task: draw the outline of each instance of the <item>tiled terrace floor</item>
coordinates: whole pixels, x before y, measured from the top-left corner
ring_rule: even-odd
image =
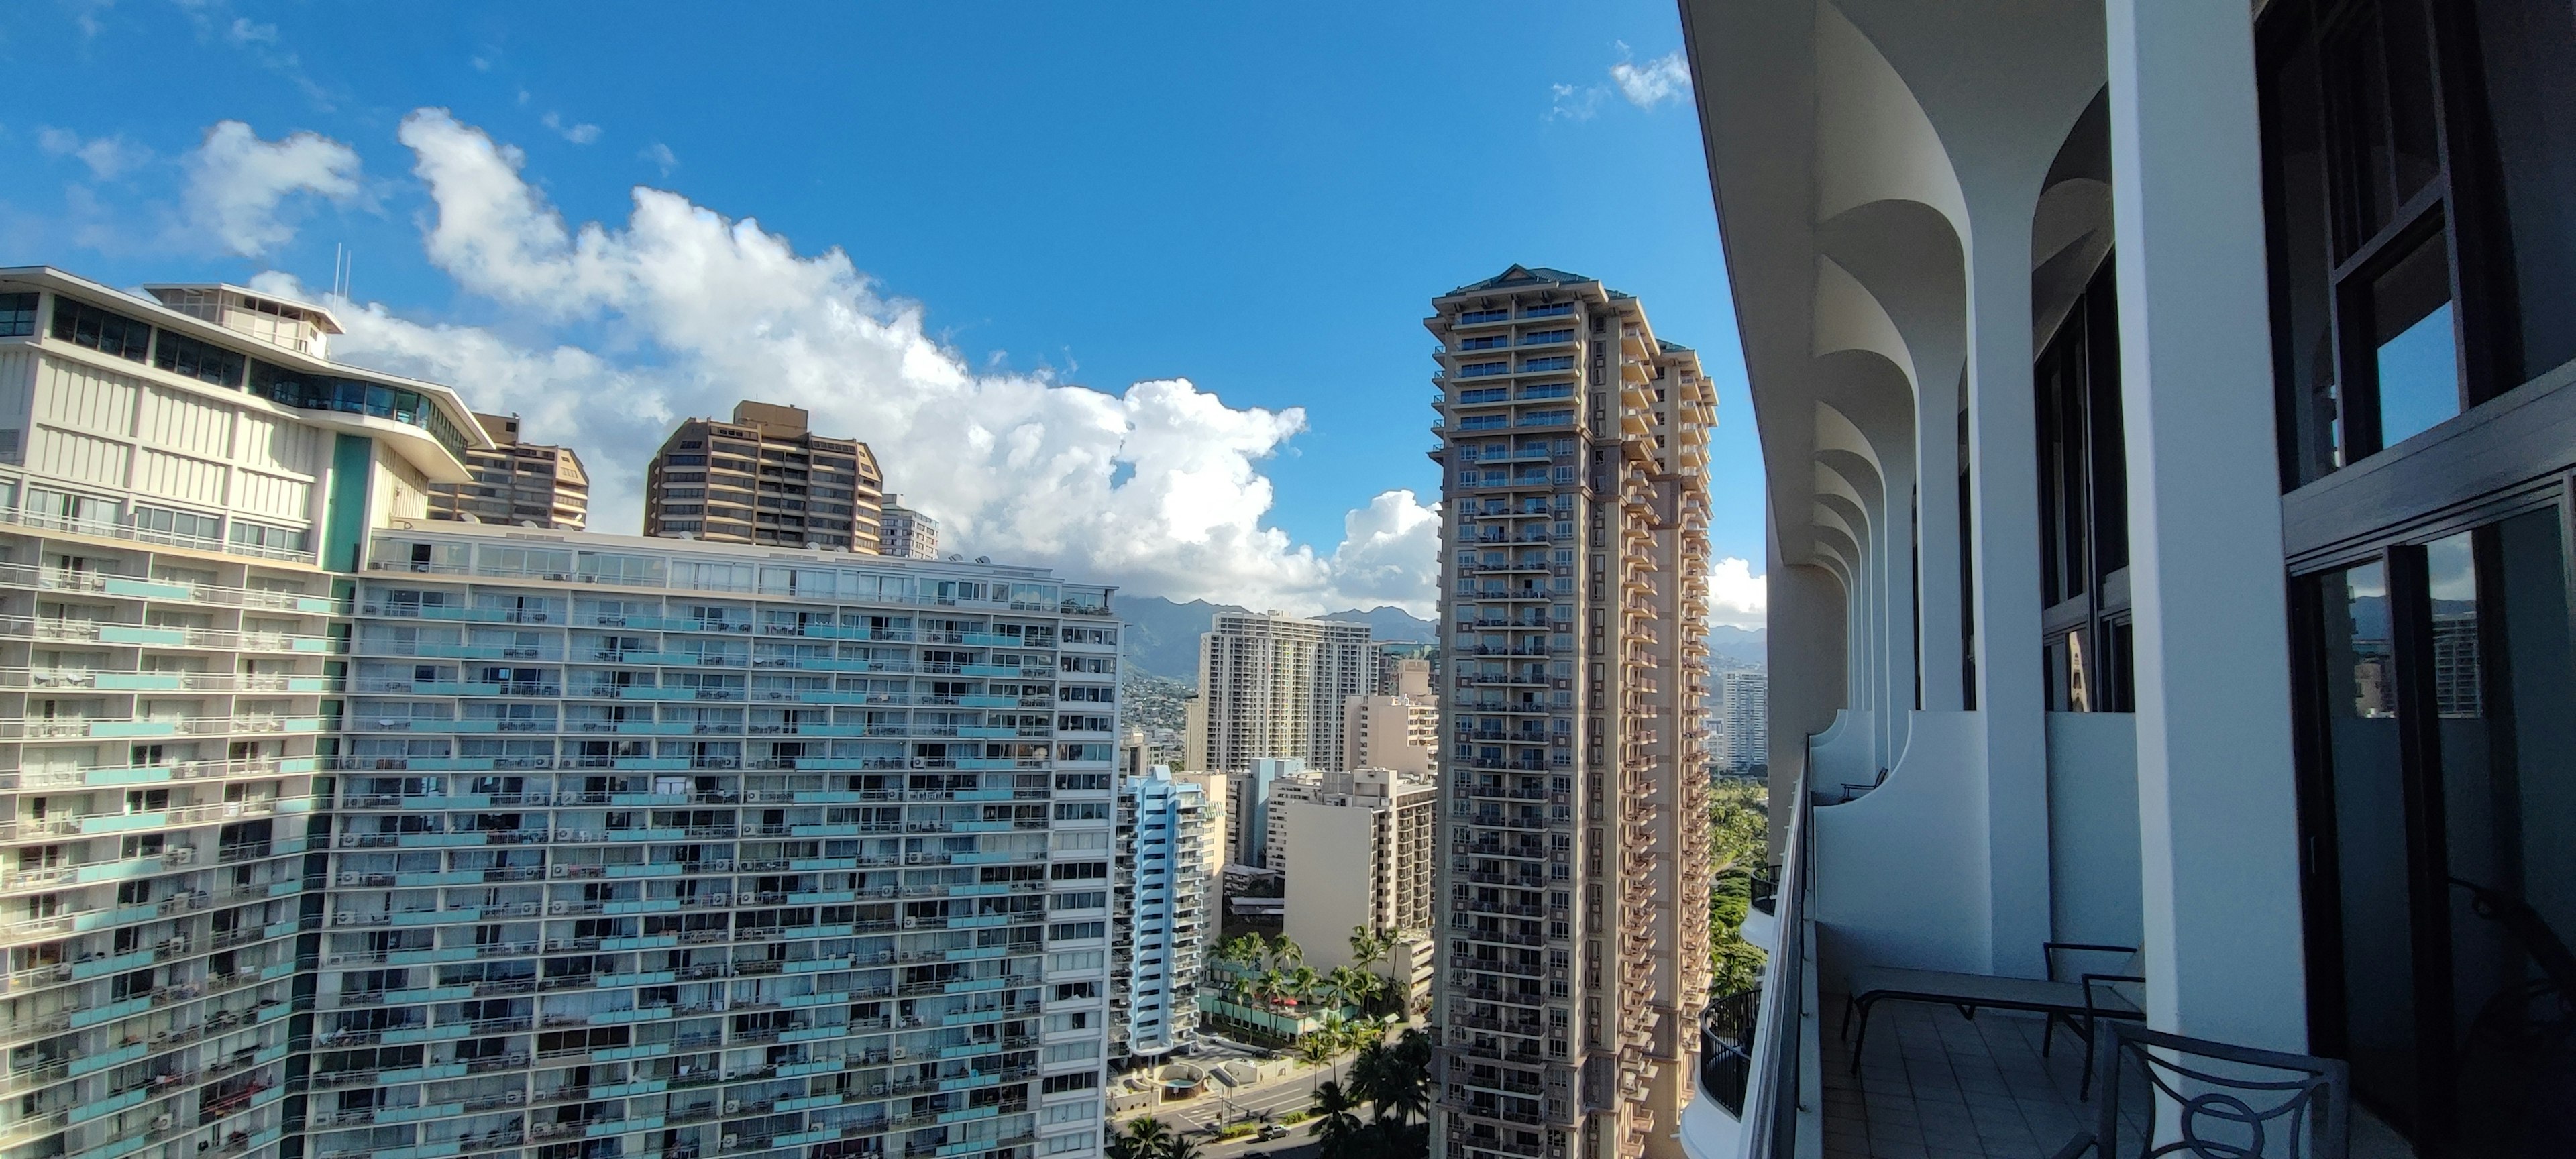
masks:
[[[1874,1008],[1860,1070],[1852,1073],[1850,1044],[1837,1037],[1842,1025],[1843,996],[1826,995],[1822,1005],[1825,1159],[2048,1159],[2080,1129],[2089,1128],[2098,1109],[2076,1097],[2082,1068],[2082,1044],[2061,1028],[2052,1057],[2041,1057],[2041,1017],[1989,1009],[1968,1020],[1952,1007],[1887,1001]],[[2143,1079],[2129,1077],[2143,1094]]]

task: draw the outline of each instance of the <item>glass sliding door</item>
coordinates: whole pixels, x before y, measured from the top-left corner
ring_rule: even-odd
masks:
[[[2379,557],[2298,580],[2305,647],[2303,778],[2314,1048],[2350,1061],[2358,1095],[2371,1110],[2413,1139],[2422,1154],[2508,1158],[2576,1153],[2576,966],[2565,940],[2576,927],[2576,654],[2571,654],[2561,514],[2552,506],[2416,544],[2392,544]]]

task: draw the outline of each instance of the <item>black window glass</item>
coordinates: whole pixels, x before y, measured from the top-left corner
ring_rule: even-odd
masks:
[[[52,337],[74,344],[140,362],[147,358],[152,328],[146,323],[74,300],[57,296],[53,310]]]
[[[40,295],[36,293],[0,293],[0,337],[30,337],[35,334]]]
[[[2494,171],[2485,177],[2494,194],[2489,209],[2501,218],[2510,269],[2503,281],[2513,300],[2509,331],[2520,349],[2505,370],[2518,383],[2576,358],[2576,254],[2576,139],[2571,139],[2569,110],[2576,110],[2576,7],[2516,0],[2480,0],[2474,5],[2487,147]]]
[[[240,387],[243,382],[246,359],[240,354],[165,330],[159,334],[154,350],[153,364],[161,369],[217,385]]]

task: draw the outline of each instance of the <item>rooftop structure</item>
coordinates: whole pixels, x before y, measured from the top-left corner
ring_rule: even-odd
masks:
[[[584,530],[588,518],[589,480],[578,456],[567,447],[521,442],[519,417],[477,413],[473,418],[495,445],[491,450],[468,450],[467,462],[474,479],[466,484],[433,484],[429,496],[430,518],[567,530]]]

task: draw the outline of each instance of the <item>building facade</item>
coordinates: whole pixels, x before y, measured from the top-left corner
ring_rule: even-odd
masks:
[[[1200,784],[1154,765],[1142,776],[1119,776],[1116,840],[1113,868],[1110,978],[1110,1062],[1122,1068],[1146,1063],[1196,1042],[1200,971],[1220,918],[1208,903],[1220,878],[1221,813],[1214,811]]]
[[[1767,674],[1759,670],[1737,669],[1718,673],[1712,706],[1718,770],[1726,772],[1743,772],[1765,766],[1769,759]]]
[[[1376,768],[1426,774],[1433,770],[1439,741],[1439,708],[1431,686],[1430,665],[1426,659],[1397,660],[1390,671],[1381,672],[1383,693],[1345,698],[1345,753],[1342,768],[1354,770]]]
[[[645,535],[794,548],[812,546],[866,554],[880,553],[883,479],[872,451],[863,441],[817,435],[810,430],[808,411],[795,407],[748,401],[738,403],[730,421],[694,417],[680,424],[653,458],[647,472]]]
[[[2508,1044],[2564,1037],[2576,900],[2576,768],[2570,761],[2569,483],[2576,461],[2576,332],[2566,305],[2576,260],[2563,194],[2576,146],[2558,126],[2576,75],[2576,15],[2562,4],[2369,2],[1955,4],[1931,21],[1914,5],[1845,0],[1797,10],[1685,0],[1689,55],[1764,455],[1769,509],[1769,773],[1783,865],[1776,978],[1832,978],[1852,963],[2041,978],[2049,941],[2138,946],[2145,1022],[2159,1031],[2347,1063],[2360,1153],[2518,1158],[2566,1152],[2576,1091],[2563,1052]],[[1788,1076],[1815,1063],[1802,997],[1768,983],[1741,1122],[1715,1098],[1682,1132],[1698,1155],[1857,1153]],[[1846,1123],[1884,1119],[1910,1100],[1863,1068],[1841,1096]]]
[[[589,504],[587,475],[577,455],[567,447],[521,443],[519,417],[477,413],[474,419],[494,445],[489,451],[469,449],[466,463],[474,478],[466,484],[432,484],[429,496],[429,518],[561,530],[585,530]]]
[[[23,1159],[267,1159],[298,1147],[305,1098],[289,1089],[307,1061],[327,881],[310,874],[331,840],[325,816],[348,600],[340,588],[371,527],[392,511],[420,515],[428,487],[466,481],[465,456],[490,444],[450,390],[327,362],[328,311],[228,286],[156,286],[147,302],[49,268],[0,269],[0,776],[6,976],[0,1004],[8,1099],[0,1103],[0,1153]]]
[[[1345,698],[1369,691],[1373,662],[1368,625],[1270,614],[1219,612],[1201,641],[1197,709],[1190,718],[1196,731],[1193,750],[1208,771],[1243,771],[1261,758],[1297,758],[1314,770],[1338,767],[1344,756]]]
[[[731,1155],[794,1159],[933,1152],[1004,1159],[1097,1153],[1106,1034],[1118,647],[1105,592],[1022,568],[922,563],[431,521],[428,488],[468,482],[467,455],[493,446],[451,390],[324,362],[327,313],[228,287],[155,287],[166,308],[48,269],[0,270],[0,571],[0,757],[7,759],[6,1080],[0,1135],[10,1159],[446,1156],[546,1159]]]
[[[1444,528],[1441,622],[1452,686],[1444,697],[1441,972],[1433,1019],[1441,1034],[1433,1151],[1453,1156],[1626,1159],[1666,1145],[1691,1088],[1697,1024],[1709,981],[1705,744],[1706,454],[1715,398],[1693,351],[1657,339],[1639,301],[1576,274],[1518,266],[1435,299],[1426,326],[1438,341]]]
[[[766,1152],[784,1159],[824,1143],[861,1153],[945,1148],[1018,1155],[1036,1146],[1059,1094],[1097,1116],[1112,909],[1114,708],[1074,692],[1116,686],[1116,647],[1076,642],[1103,596],[1025,569],[734,550],[628,537],[473,533],[426,524],[380,531],[358,594],[332,881],[353,888],[331,894],[319,992],[313,1084],[326,1101],[314,1148],[328,1155],[383,1142],[386,1109],[463,1107],[399,1115],[415,1146],[522,1131],[528,1143],[620,1137],[622,1153]]]
[[[934,518],[902,505],[898,496],[890,494],[884,497],[880,513],[880,530],[881,554],[905,558],[937,559],[939,550],[939,527]]]
[[[1319,970],[1355,964],[1348,941],[1355,927],[1427,937],[1433,925],[1433,848],[1439,793],[1428,777],[1380,769],[1322,775],[1318,792],[1274,803],[1273,828],[1287,862],[1283,933],[1304,948],[1307,963]],[[1406,975],[1404,999],[1409,1003],[1430,980]],[[1431,959],[1425,954],[1416,956],[1427,975]]]

